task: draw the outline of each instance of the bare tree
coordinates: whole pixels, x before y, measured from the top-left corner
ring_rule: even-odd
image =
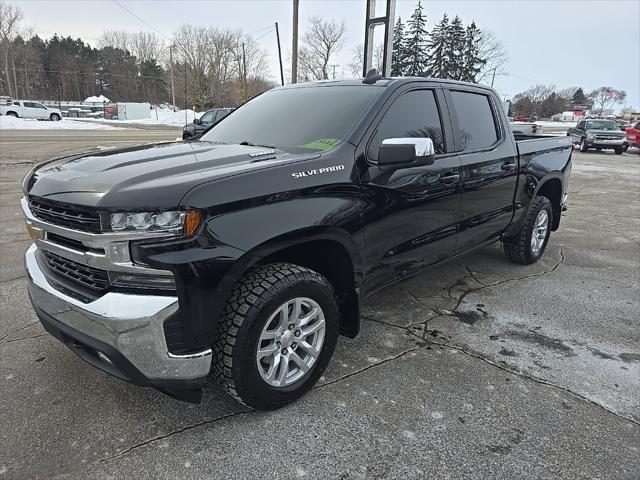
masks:
[[[299,76],[301,80],[306,80],[311,79],[320,80],[329,78],[329,66],[331,62],[332,55],[341,50],[346,39],[346,26],[344,21],[338,22],[331,20],[325,20],[319,17],[312,17],[310,20],[310,25],[302,38],[301,46],[298,53],[299,63]]]
[[[363,44],[360,44],[352,50],[352,60],[347,66],[352,77],[359,78],[362,76],[364,57],[364,48]],[[384,51],[382,44],[378,44],[374,49],[372,61],[372,68],[382,72]]]
[[[478,57],[485,62],[480,71],[476,79],[477,83],[486,83],[493,75],[495,70],[496,74],[504,73],[504,66],[508,63],[509,59],[503,44],[498,39],[491,31],[482,30],[480,34],[480,39],[478,45],[479,48]]]
[[[232,106],[240,104],[264,90],[267,62],[267,54],[252,37],[239,30],[219,29],[211,27],[198,27],[187,24],[181,26],[174,36],[176,66],[175,71],[176,93],[184,97],[185,81],[186,76],[187,105],[202,108],[212,106]]]
[[[588,97],[593,103],[593,109],[600,117],[604,114],[611,113],[615,105],[622,103],[626,98],[627,93],[623,90],[617,90],[607,86],[603,86],[589,93]]]
[[[0,91],[4,91],[5,87],[8,95],[18,97],[18,86],[16,68],[16,55],[12,48],[13,40],[20,35],[20,22],[23,17],[23,12],[19,7],[4,3],[0,3],[0,66],[1,74]]]

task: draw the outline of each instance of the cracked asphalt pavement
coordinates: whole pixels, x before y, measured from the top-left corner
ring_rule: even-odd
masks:
[[[541,262],[528,267],[508,263],[499,245],[490,246],[380,293],[364,303],[362,333],[356,340],[340,339],[333,361],[317,386],[304,398],[281,410],[266,413],[246,410],[211,384],[201,405],[184,404],[155,391],[131,386],[92,368],[43,331],[30,307],[25,286],[22,255],[29,243],[19,210],[20,181],[34,162],[66,152],[123,144],[115,131],[112,137],[82,132],[84,140],[62,146],[30,137],[31,144],[8,142],[4,131],[0,137],[0,257],[0,478],[223,478],[230,479],[275,478],[361,479],[378,478],[638,478],[640,464],[640,155],[575,152],[568,209]],[[127,142],[157,141],[162,134],[139,131],[126,137]],[[176,139],[176,131],[166,131],[167,140]]]

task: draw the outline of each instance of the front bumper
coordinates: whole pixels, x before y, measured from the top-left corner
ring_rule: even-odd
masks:
[[[172,354],[168,350],[162,322],[178,311],[178,299],[173,296],[145,295],[109,292],[89,303],[84,303],[63,293],[52,286],[44,273],[37,245],[32,245],[27,251],[25,257],[29,294],[34,308],[44,327],[86,361],[108,373],[135,384],[154,387],[182,400],[198,402],[202,394],[202,386],[210,370],[212,357],[211,349],[183,355]]]
[[[588,147],[599,148],[614,148],[623,147],[626,143],[626,139],[613,139],[609,140],[601,139],[586,139],[585,142]]]

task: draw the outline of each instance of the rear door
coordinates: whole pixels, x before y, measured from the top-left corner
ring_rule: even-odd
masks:
[[[27,101],[23,102],[23,111],[22,116],[25,118],[31,118],[35,119],[39,118],[39,112],[37,108],[36,107],[34,102],[25,102]]]
[[[436,84],[422,83],[402,89],[386,107],[371,127],[365,152],[366,164],[362,177],[366,192],[364,197],[370,199],[370,207],[363,212],[365,231],[366,291],[370,291],[392,281],[412,274],[449,256],[455,248],[460,204],[460,160],[453,150],[451,128],[442,91]],[[377,165],[378,153],[382,140],[407,137],[428,137],[433,141],[436,154],[434,164],[391,169],[380,169]]]
[[[462,196],[459,231],[457,246],[458,250],[466,250],[495,238],[501,234],[512,218],[514,207],[514,198],[517,181],[518,161],[516,150],[511,137],[504,127],[505,121],[500,121],[500,108],[494,95],[485,89],[462,86],[450,86],[445,89],[456,141],[456,146],[462,166]]]

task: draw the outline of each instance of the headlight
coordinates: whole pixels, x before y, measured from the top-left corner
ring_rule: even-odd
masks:
[[[167,232],[179,235],[183,234],[188,237],[195,232],[200,224],[200,213],[196,209],[183,212],[178,211],[156,212],[114,213],[109,216],[108,224],[107,228],[113,231],[136,231]]]
[[[592,133],[587,133],[586,138],[590,140],[595,138],[595,135]]]

